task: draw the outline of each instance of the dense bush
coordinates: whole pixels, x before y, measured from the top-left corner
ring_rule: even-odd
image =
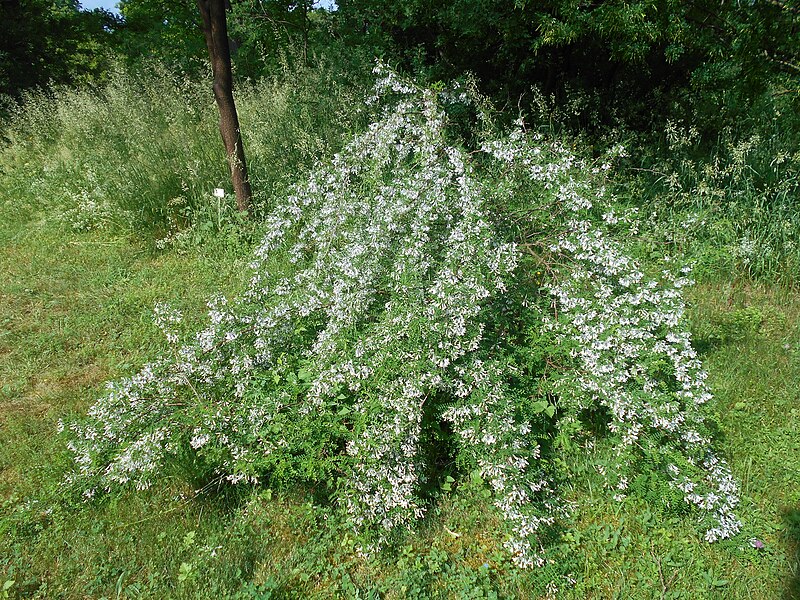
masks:
[[[748,103],[786,73],[796,82],[788,88],[796,90],[798,63],[797,9],[789,2],[755,0],[747,3],[710,0],[608,0],[601,2],[499,0],[492,2],[461,0],[450,3],[373,0],[341,0],[337,14],[342,34],[357,43],[367,44],[411,69],[434,78],[452,78],[471,71],[479,78],[484,90],[511,106],[525,106],[531,101],[531,87],[541,87],[564,103],[570,89],[596,95],[599,101],[592,106],[609,125],[610,107],[622,108],[627,125],[641,131],[659,131],[666,118],[696,112],[719,132],[721,123],[738,118]],[[686,99],[697,89],[701,92],[687,103]]]
[[[248,289],[238,297],[211,301],[207,329],[183,333],[179,313],[164,305],[155,314],[171,345],[172,354],[111,385],[107,394],[92,407],[86,420],[64,424],[77,466],[70,478],[88,497],[124,484],[145,488],[166,471],[177,468],[201,481],[266,482],[272,486],[310,485],[319,502],[334,502],[360,535],[364,552],[388,540],[394,530],[412,525],[442,490],[457,482],[482,483],[508,527],[507,549],[518,566],[542,565],[546,531],[572,508],[558,493],[565,457],[595,442],[614,449],[612,461],[600,468],[611,494],[620,498],[642,486],[640,474],[654,476],[663,484],[662,503],[674,496],[700,508],[710,541],[736,534],[737,488],[724,462],[714,455],[701,407],[710,397],[703,372],[684,327],[681,288],[688,283],[683,273],[648,276],[613,237],[614,228],[626,236],[626,219],[612,211],[598,184],[609,165],[591,168],[563,147],[516,129],[506,136],[485,135],[477,148],[468,152],[458,142],[448,116],[481,109],[463,87],[440,93],[420,88],[380,67],[375,101],[383,106],[382,117],[288,195],[267,216],[264,238],[255,253]]]
[[[23,91],[56,84],[84,84],[102,79],[109,65],[112,54],[113,37],[110,31],[118,24],[116,17],[106,10],[82,11],[78,2],[49,0],[18,0],[0,5],[0,102],[6,94],[18,99]],[[0,103],[0,117],[6,116],[4,106]]]

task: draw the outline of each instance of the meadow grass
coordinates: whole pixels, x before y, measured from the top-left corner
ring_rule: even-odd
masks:
[[[795,598],[800,594],[798,567],[800,540],[800,420],[797,413],[800,378],[800,299],[784,288],[725,282],[699,284],[691,293],[694,336],[710,372],[722,449],[742,485],[744,534],[712,546],[703,541],[691,516],[656,511],[640,496],[619,504],[610,499],[592,465],[604,449],[569,467],[575,474],[568,495],[582,506],[552,552],[554,563],[527,573],[513,569],[504,554],[497,519],[479,490],[462,483],[459,495],[444,495],[419,529],[375,557],[360,558],[347,531],[330,511],[311,505],[309,489],[285,496],[260,488],[222,494],[212,487],[200,491],[179,476],[168,478],[151,491],[115,493],[101,501],[83,503],[65,495],[59,484],[68,463],[63,440],[55,435],[56,420],[83,412],[102,391],[104,381],[129,373],[167,348],[151,319],[152,305],[166,299],[181,307],[190,320],[201,317],[206,297],[218,292],[234,292],[241,283],[246,242],[219,242],[181,254],[173,251],[157,254],[131,237],[70,230],[67,226],[5,209],[0,220],[0,323],[0,380],[2,384],[0,467],[0,581],[14,581],[8,597],[90,598],[421,598],[544,597],[550,578],[559,584],[558,598]],[[751,538],[763,543],[764,548],[753,548]]]
[[[198,245],[228,226],[238,227],[210,80],[191,81],[173,75],[154,64],[147,73],[135,73],[119,66],[102,89],[55,89],[28,95],[4,125],[4,142],[0,147],[0,194],[9,202],[8,211],[38,212],[41,219],[59,221],[77,231],[98,229],[133,234],[158,247]],[[243,83],[236,93],[251,181],[256,192],[252,203],[257,216],[268,211],[275,197],[282,194],[316,164],[336,151],[364,116],[360,83],[325,64],[283,77]],[[222,188],[228,193],[223,200],[212,197],[213,188]]]

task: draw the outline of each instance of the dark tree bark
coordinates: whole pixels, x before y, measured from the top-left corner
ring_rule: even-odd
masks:
[[[229,4],[226,0],[197,0],[202,20],[203,30],[212,68],[214,93],[220,117],[219,127],[230,169],[238,209],[248,214],[251,212],[251,202],[252,190],[248,179],[245,156],[237,113],[233,96],[233,86],[230,51],[227,29],[226,14]]]

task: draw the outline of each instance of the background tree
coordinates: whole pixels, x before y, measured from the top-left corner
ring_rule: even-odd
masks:
[[[124,22],[116,37],[118,49],[128,62],[135,65],[145,61],[157,60],[173,70],[185,73],[196,74],[202,67],[206,49],[202,31],[202,24],[196,6],[189,2],[174,1],[122,0],[119,7]]]
[[[235,40],[236,52],[233,57],[234,67],[241,76],[256,77],[260,75],[276,73],[287,66],[295,70],[308,64],[310,51],[318,40],[314,34],[320,29],[315,16],[315,2],[311,0],[292,1],[288,0],[238,0],[232,4],[228,22],[230,35]]]
[[[228,36],[226,15],[227,9],[226,0],[197,0],[202,22],[202,27],[211,63],[213,75],[213,89],[220,117],[219,127],[225,148],[228,161],[238,209],[248,214],[251,209],[251,187],[248,179],[246,161],[237,113],[233,96],[233,82],[230,51],[230,44]]]
[[[735,118],[782,73],[800,74],[800,39],[798,23],[800,9],[782,0],[754,0],[748,3],[729,0],[608,0],[602,2],[566,0],[454,0],[446,3],[440,0],[339,0],[340,31],[351,40],[372,45],[377,52],[393,58],[407,68],[437,79],[448,79],[470,70],[479,78],[485,91],[515,107],[529,99],[532,85],[562,101],[570,90],[589,91],[599,100],[594,106],[608,125],[609,115],[623,113],[627,125],[637,130],[662,129],[659,119],[704,107],[711,131],[719,127],[722,121]],[[727,95],[723,103],[716,92],[724,89]],[[585,131],[587,122],[578,123]]]
[[[1,0],[0,5],[0,94],[18,97],[23,90],[52,84],[78,84],[97,80],[108,67],[110,55],[111,34],[119,21],[108,11],[98,10],[90,12],[81,11],[79,2],[73,0]]]

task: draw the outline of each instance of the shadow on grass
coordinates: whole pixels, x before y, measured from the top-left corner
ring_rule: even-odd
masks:
[[[784,519],[787,527],[786,531],[788,538],[790,550],[790,563],[792,568],[784,597],[785,600],[800,600],[800,508],[796,509],[787,510],[784,515]]]

